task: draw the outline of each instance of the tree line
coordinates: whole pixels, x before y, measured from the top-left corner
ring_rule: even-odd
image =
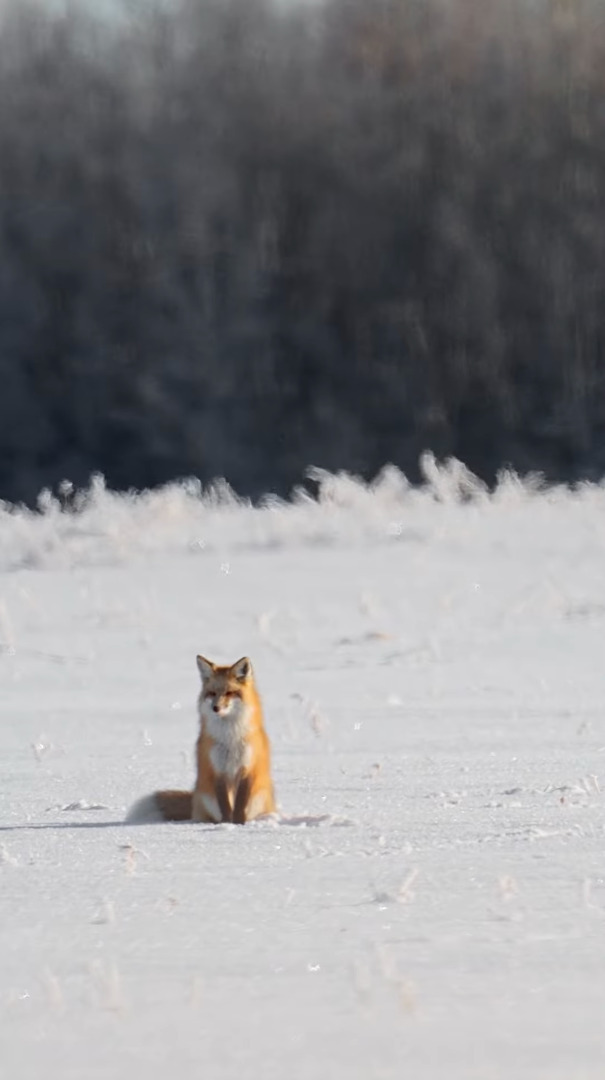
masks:
[[[372,476],[389,461],[415,479],[422,450],[459,458],[488,481],[506,464],[565,480],[602,476],[605,471],[605,34],[599,0],[330,0],[312,3],[259,0],[177,0],[168,6],[125,6],[122,17],[101,21],[74,8],[52,14],[41,1],[5,0],[0,12],[0,498],[33,503],[40,488],[68,478],[80,486],[97,470],[116,488],[151,486],[180,476],[225,477],[241,493],[286,492],[311,464]]]

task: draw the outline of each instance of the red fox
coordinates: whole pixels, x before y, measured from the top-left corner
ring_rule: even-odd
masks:
[[[270,764],[270,745],[263,721],[262,707],[256,686],[250,660],[245,656],[230,666],[219,666],[198,655],[197,662],[203,684],[198,699],[200,731],[196,746],[197,778],[193,792],[168,790],[157,792],[140,800],[132,807],[127,820],[134,822],[161,820],[243,824],[260,816],[274,813],[276,809]]]

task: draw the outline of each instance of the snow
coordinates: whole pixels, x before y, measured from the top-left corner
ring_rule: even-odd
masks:
[[[506,476],[492,495],[456,462],[440,469],[427,457],[425,486],[413,490],[393,468],[368,487],[349,477],[317,474],[319,494],[252,508],[222,486],[202,495],[193,483],[125,497],[109,493],[99,480],[67,510],[45,496],[40,514],[6,506],[0,512],[0,1073],[11,1080],[159,1078],[185,1071],[213,1080],[261,1076],[266,1080],[401,1080],[601,1080],[605,1071],[602,981],[605,959],[604,769],[605,486],[586,485],[572,492]],[[251,655],[265,705],[281,817],[243,827],[125,823],[129,807],[159,787],[191,785],[199,651],[220,662]]]

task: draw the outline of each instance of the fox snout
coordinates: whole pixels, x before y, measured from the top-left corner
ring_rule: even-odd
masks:
[[[221,716],[225,716],[231,713],[237,706],[237,702],[233,694],[227,693],[228,694],[208,695],[207,699],[213,712]]]

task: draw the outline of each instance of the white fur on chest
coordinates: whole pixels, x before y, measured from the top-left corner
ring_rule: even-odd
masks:
[[[233,780],[243,771],[250,768],[252,755],[249,739],[248,709],[244,706],[234,709],[228,716],[220,716],[209,706],[202,702],[200,713],[203,727],[214,743],[210,751],[210,761],[215,772]]]

